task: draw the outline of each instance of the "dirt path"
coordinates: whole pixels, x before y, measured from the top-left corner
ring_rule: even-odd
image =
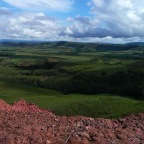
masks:
[[[12,106],[8,105],[4,101],[0,100],[0,144],[144,144],[144,114],[133,115],[117,120],[101,119],[97,119],[82,117],[75,117],[57,116],[52,112],[40,109],[36,105],[26,103],[24,100],[17,102]]]

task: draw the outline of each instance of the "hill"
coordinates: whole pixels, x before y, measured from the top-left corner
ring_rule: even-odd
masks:
[[[64,48],[64,47],[67,48],[72,48],[79,52],[82,51],[89,51],[87,52],[92,51],[119,51],[135,49],[140,48],[144,49],[144,42],[137,42],[124,44],[120,44],[104,43],[90,43],[74,42],[61,41],[55,42],[49,42],[35,41],[31,41],[15,40],[0,40],[0,44],[6,46],[17,46],[22,47],[34,45],[41,46],[50,46],[54,48],[61,48],[59,47]]]

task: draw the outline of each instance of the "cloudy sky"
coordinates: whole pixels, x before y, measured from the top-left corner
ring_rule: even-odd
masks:
[[[82,0],[0,0],[0,39],[12,39],[35,40],[39,40],[58,41],[62,40],[69,41],[98,42],[106,42],[121,43],[137,41],[144,41],[144,0]]]

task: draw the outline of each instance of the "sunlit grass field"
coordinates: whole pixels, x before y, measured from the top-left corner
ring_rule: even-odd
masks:
[[[58,115],[75,116],[84,116],[98,118],[118,118],[128,114],[138,113],[140,112],[144,112],[144,101],[140,101],[128,98],[121,97],[116,95],[105,94],[97,95],[91,95],[73,94],[65,95],[61,93],[56,91],[39,88],[23,85],[19,83],[15,83],[8,81],[1,81],[0,84],[0,99],[4,99],[7,103],[11,104],[15,101],[22,99],[35,104],[39,106],[40,108],[47,109],[52,111]]]

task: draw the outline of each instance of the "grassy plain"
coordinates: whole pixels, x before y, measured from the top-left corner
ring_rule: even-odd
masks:
[[[142,46],[137,47],[133,46],[132,49],[125,49],[128,48],[124,45],[119,46],[122,50],[115,51],[112,45],[112,49],[108,48],[104,45],[104,49],[101,51],[92,45],[88,45],[89,47],[80,47],[78,43],[74,48],[68,43],[63,43],[63,45],[57,45],[60,43],[42,43],[38,44],[28,44],[24,45],[19,44],[15,45],[0,45],[0,98],[11,104],[20,99],[24,99],[37,105],[42,108],[51,110],[60,115],[65,115],[69,116],[74,115],[79,115],[91,117],[116,118],[129,114],[135,113],[144,112],[144,100],[143,102],[144,94],[144,50]],[[135,88],[133,92],[134,96],[129,92]]]
[[[117,95],[105,94],[93,95],[73,94],[65,95],[60,92],[52,90],[42,89],[44,88],[38,88],[21,84],[19,83],[13,83],[9,81],[3,80],[0,83],[0,99],[4,99],[7,103],[11,104],[15,101],[22,99],[35,104],[44,109],[46,109],[50,110],[54,112],[58,115],[65,115],[70,116],[75,115],[92,117],[111,118],[118,118],[122,116],[134,113],[144,112],[144,101],[140,101],[128,98],[122,97]]]

